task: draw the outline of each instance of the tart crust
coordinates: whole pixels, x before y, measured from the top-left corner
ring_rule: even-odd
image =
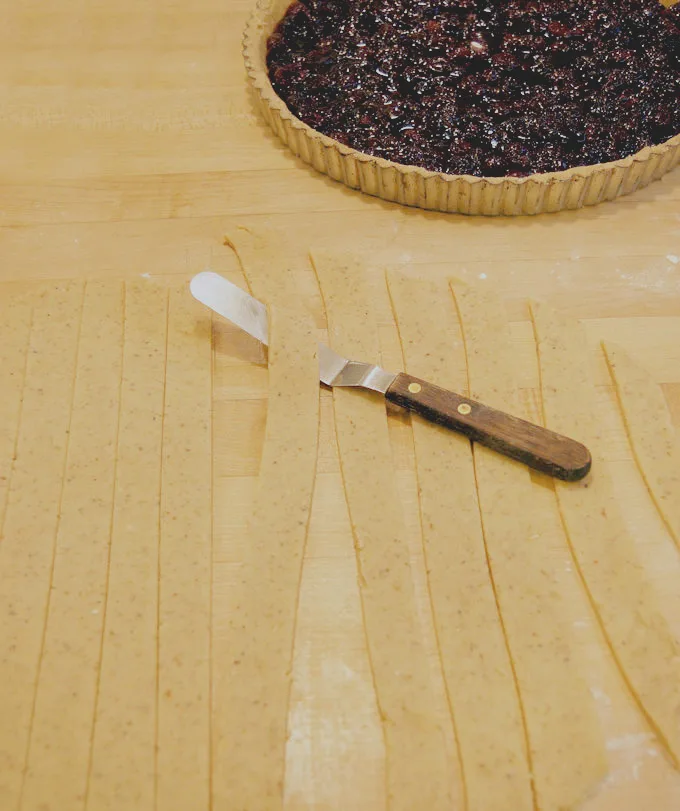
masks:
[[[266,65],[267,39],[285,13],[292,0],[258,0],[244,32],[243,51],[247,73],[265,119],[273,130],[294,154],[317,170],[350,187],[392,202],[432,210],[473,215],[518,215],[546,213],[592,205],[628,194],[658,179],[680,163],[680,134],[659,145],[648,147],[626,158],[612,162],[576,167],[561,172],[533,174],[525,177],[480,177],[439,173],[382,159],[362,153],[319,133],[293,115],[271,86]]]

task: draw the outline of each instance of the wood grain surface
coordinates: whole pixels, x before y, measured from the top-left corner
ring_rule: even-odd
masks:
[[[540,422],[542,415],[536,347],[526,301],[542,299],[566,317],[584,319],[604,457],[622,520],[673,633],[680,637],[680,556],[639,472],[600,342],[609,340],[631,354],[662,391],[675,427],[680,429],[680,171],[618,202],[587,210],[519,219],[473,219],[406,209],[352,192],[298,162],[261,123],[245,84],[239,44],[250,0],[65,0],[58,4],[21,0],[4,8],[0,39],[0,638],[0,810],[65,811],[88,809],[235,811],[217,801],[213,779],[226,765],[215,761],[213,675],[224,671],[223,640],[234,608],[262,453],[268,396],[267,356],[254,340],[186,303],[184,285],[193,273],[209,268],[246,287],[238,260],[223,236],[238,226],[280,228],[298,250],[351,251],[365,261],[384,367],[399,372],[405,364],[384,273],[396,269],[441,286],[452,276],[504,299],[521,416]],[[344,496],[330,392],[321,391],[317,473],[299,596],[286,755],[285,808],[372,811],[385,808],[384,741],[366,647],[351,526]],[[670,811],[680,806],[680,777],[664,754],[613,662],[560,533],[549,551],[576,661],[596,702],[610,773],[585,806],[590,811]],[[388,412],[395,480],[410,552],[417,617],[432,674],[441,681],[423,552],[412,426],[402,411]],[[322,301],[312,271],[301,266],[297,280],[320,337],[326,337]],[[554,486],[538,473],[530,478],[537,506],[554,520]],[[80,518],[95,505],[87,533]]]

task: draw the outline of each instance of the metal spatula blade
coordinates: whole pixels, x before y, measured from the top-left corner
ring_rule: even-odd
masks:
[[[385,399],[412,411],[430,421],[463,433],[471,439],[540,471],[564,480],[574,481],[583,478],[591,468],[591,457],[587,448],[578,442],[405,373],[391,373],[376,365],[346,359],[325,345],[319,344],[319,376],[322,383],[331,387],[344,386],[365,388],[384,395]],[[216,273],[205,271],[192,279],[190,289],[195,298],[263,343],[268,344],[267,307]]]

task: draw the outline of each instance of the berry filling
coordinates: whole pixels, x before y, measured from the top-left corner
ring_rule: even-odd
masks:
[[[521,176],[616,160],[680,134],[680,4],[665,9],[658,0],[301,0],[292,4],[268,41],[267,64],[272,86],[294,115],[322,134],[370,155],[439,172],[480,176]]]

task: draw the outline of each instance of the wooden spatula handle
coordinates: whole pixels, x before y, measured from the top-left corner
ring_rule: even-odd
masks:
[[[579,480],[587,474],[591,466],[591,457],[587,448],[580,443],[546,429],[401,372],[390,386],[385,395],[388,400],[414,412],[433,422],[463,433],[471,439],[549,475],[568,481]]]

